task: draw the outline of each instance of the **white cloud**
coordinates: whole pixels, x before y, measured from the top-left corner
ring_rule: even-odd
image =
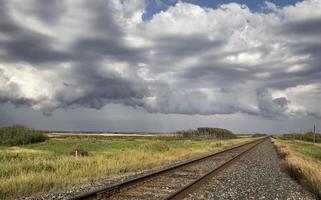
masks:
[[[53,1],[51,13],[44,13],[46,6],[35,0],[22,1],[0,1],[7,6],[0,10],[0,26],[6,27],[0,30],[0,102],[9,101],[18,104],[22,103],[50,114],[53,109],[79,106],[99,108],[109,103],[119,103],[132,106],[140,106],[151,112],[212,115],[217,114],[246,113],[271,118],[299,113],[321,116],[321,111],[317,106],[321,97],[311,89],[304,91],[300,85],[313,85],[319,92],[321,44],[318,35],[321,31],[316,25],[321,25],[321,0],[308,0],[284,7],[279,7],[267,1],[266,8],[270,11],[265,13],[253,12],[245,6],[235,3],[225,4],[215,9],[205,8],[181,1],[167,10],[156,14],[148,21],[142,21],[145,6],[143,1],[135,0],[89,1],[68,0],[58,4]]]

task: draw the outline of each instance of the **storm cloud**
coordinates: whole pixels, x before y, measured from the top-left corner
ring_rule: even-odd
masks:
[[[146,6],[143,0],[95,0],[91,1],[79,0],[54,1],[32,0],[20,1],[14,0],[0,0],[0,103],[10,102],[17,106],[26,106],[50,116],[54,110],[61,108],[67,109],[81,107],[99,109],[108,104],[119,104],[142,108],[151,113],[196,114],[207,115],[244,113],[271,119],[285,118],[301,115],[321,116],[319,104],[321,100],[321,38],[321,0],[307,0],[283,7],[279,7],[267,2],[264,8],[265,12],[254,12],[245,6],[236,3],[224,4],[216,8],[204,8],[190,3],[180,2],[146,20],[142,19]]]

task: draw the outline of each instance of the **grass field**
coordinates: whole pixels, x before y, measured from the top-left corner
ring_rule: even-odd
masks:
[[[162,165],[208,152],[218,150],[233,144],[249,140],[249,138],[243,138],[227,140],[191,139],[178,139],[174,137],[141,137],[135,136],[131,137],[87,136],[71,135],[67,136],[61,135],[57,136],[51,135],[50,139],[42,143],[10,147],[0,147],[0,199],[34,195],[41,193],[60,189],[77,184],[95,180],[115,174],[138,171],[143,169],[147,169]],[[68,154],[79,146],[90,154],[88,157],[73,157]]]
[[[291,141],[281,141],[292,149],[300,153],[308,156],[317,160],[321,161],[321,144],[314,144],[310,142],[301,141],[297,140],[293,140]]]
[[[291,176],[296,179],[308,189],[312,192],[317,195],[318,198],[321,198],[321,144],[315,144],[310,142],[306,142],[297,140],[281,140],[273,140],[282,158],[284,158],[284,166]]]

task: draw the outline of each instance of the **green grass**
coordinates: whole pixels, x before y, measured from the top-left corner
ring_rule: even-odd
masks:
[[[295,140],[273,139],[274,143],[276,146],[280,156],[284,159],[282,166],[289,172],[290,176],[299,181],[303,185],[310,191],[315,194],[317,199],[321,199],[321,144],[316,144],[309,142]]]
[[[128,172],[132,172],[167,164],[179,160],[188,158],[208,152],[218,150],[232,144],[248,140],[248,139],[217,140],[195,139],[178,139],[174,137],[124,137],[90,136],[67,136],[63,137],[54,137],[42,143],[32,144],[12,147],[8,146],[0,146],[0,199],[33,195],[45,192],[57,190],[81,183],[92,181],[102,178],[107,178],[112,175]],[[79,147],[88,152],[90,156],[76,158],[69,155],[71,151]]]
[[[314,144],[310,142],[307,142],[295,140],[287,140],[283,142],[287,144],[288,144],[290,148],[298,152],[316,159],[321,161],[321,146],[317,144]]]

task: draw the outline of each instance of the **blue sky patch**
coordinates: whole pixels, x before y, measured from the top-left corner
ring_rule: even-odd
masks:
[[[229,3],[234,2],[247,5],[252,11],[258,12],[262,12],[262,7],[264,4],[265,0],[181,0],[182,2],[186,2],[201,6],[202,7],[215,8],[222,4],[226,4]],[[143,15],[143,20],[150,20],[153,16],[155,14],[166,10],[171,6],[175,5],[178,1],[179,0],[148,0],[145,12]],[[288,5],[294,4],[300,0],[271,0],[269,1],[281,7]]]

